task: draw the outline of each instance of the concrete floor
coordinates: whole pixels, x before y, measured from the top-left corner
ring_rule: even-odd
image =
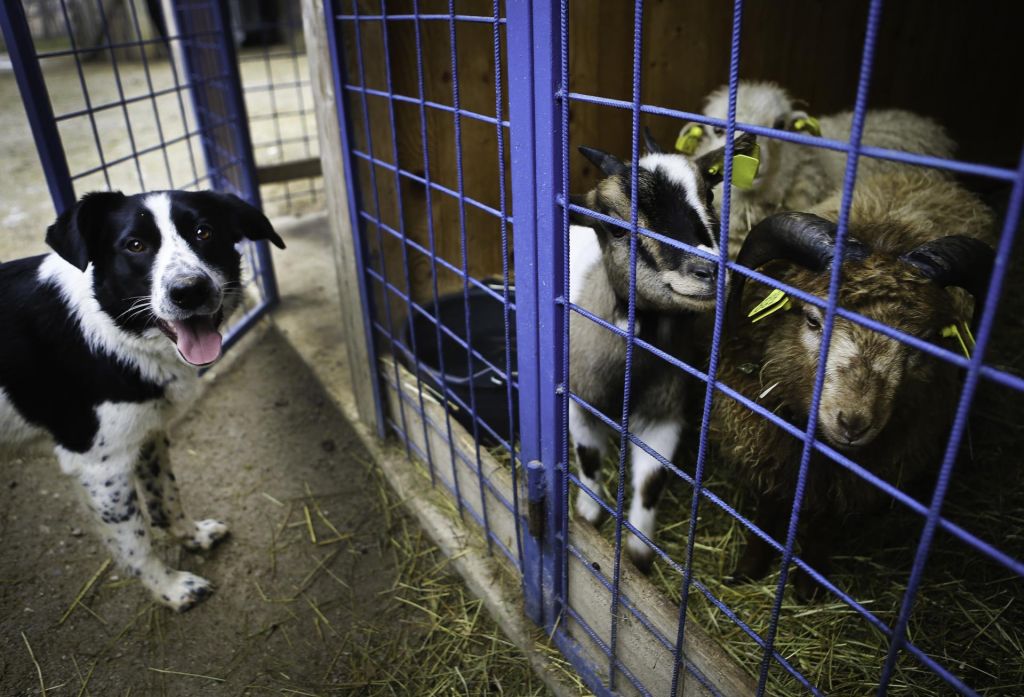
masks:
[[[191,612],[178,616],[153,604],[141,587],[106,567],[63,623],[62,618],[107,559],[72,488],[50,455],[0,459],[0,692],[4,695],[38,695],[42,681],[48,694],[95,695],[404,694],[430,670],[446,670],[423,655],[393,656],[386,647],[417,646],[425,615],[394,593],[405,558],[395,544],[396,528],[416,530],[387,494],[356,434],[323,387],[343,393],[347,379],[323,217],[280,228],[290,248],[277,257],[284,295],[280,310],[206,377],[209,386],[199,404],[172,431],[172,458],[187,506],[195,515],[221,517],[231,525],[233,537],[206,557],[187,553],[163,540],[159,552],[174,565],[210,578],[218,592]],[[486,639],[486,654],[469,651],[453,660],[486,664],[476,680],[470,678],[465,694],[542,694],[546,691],[517,650],[506,642],[484,615],[471,631]],[[435,558],[434,567],[448,595],[462,591],[435,550],[421,538],[414,554]],[[317,540],[310,538],[307,511]],[[307,367],[312,360],[319,378]]]

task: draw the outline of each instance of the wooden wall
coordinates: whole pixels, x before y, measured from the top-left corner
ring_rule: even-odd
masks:
[[[1015,168],[1024,132],[1024,107],[1019,88],[1024,62],[1016,45],[1023,4],[1009,0],[969,3],[958,0],[889,0],[884,9],[870,96],[871,107],[901,107],[934,117],[946,125],[960,145],[960,158]],[[741,49],[741,78],[775,80],[807,104],[808,112],[822,114],[850,108],[854,100],[869,0],[746,0]],[[732,5],[724,0],[649,0],[645,3],[642,90],[643,102],[698,112],[707,93],[727,81]],[[631,98],[633,3],[628,0],[573,0],[570,7],[571,90],[626,100]],[[574,149],[582,143],[629,156],[630,113],[576,102],[570,110],[571,188],[579,192],[594,184],[594,170]],[[457,29],[459,85],[462,107],[492,116],[495,112],[492,34],[488,24],[460,24]],[[495,126],[462,118],[463,177],[466,194],[496,208],[500,206]],[[383,221],[397,230],[400,221],[411,240],[429,246],[425,187],[404,179],[397,190],[392,172],[378,166],[375,171]],[[385,234],[383,245],[376,243],[376,230],[368,227],[374,269],[385,267],[392,283],[425,303],[431,296],[431,269],[427,256],[408,251],[409,286],[400,244]],[[452,69],[447,22],[424,22],[421,29],[425,92],[428,100],[452,105]],[[503,254],[498,223],[491,215],[465,206],[469,272],[477,278],[500,274]],[[428,108],[426,117],[432,180],[453,190],[458,188],[453,115]],[[411,22],[390,22],[387,36],[395,92],[415,97],[417,93],[415,38]],[[430,212],[439,256],[461,267],[459,204],[445,193],[433,192]],[[423,168],[419,111],[415,105],[395,104],[400,166],[422,176]],[[361,38],[368,86],[385,90],[383,38],[379,23],[363,22]],[[370,96],[368,101],[375,156],[392,162],[392,141],[386,100]],[[644,121],[662,143],[670,146],[681,124],[671,119],[651,116]],[[347,104],[359,147],[366,149],[361,101],[351,93]],[[375,212],[369,165],[360,162],[357,173],[366,207]],[[490,15],[490,3],[485,0],[458,1],[458,12]],[[348,73],[358,75],[351,24],[346,25]],[[441,270],[438,277],[441,292],[462,286],[458,276]],[[420,12],[447,12],[447,2],[423,0]],[[409,12],[411,0],[389,2],[389,13]],[[402,320],[404,303],[392,298],[395,326]],[[361,0],[363,12],[379,12],[378,2]],[[404,214],[400,220],[396,203],[400,192]]]

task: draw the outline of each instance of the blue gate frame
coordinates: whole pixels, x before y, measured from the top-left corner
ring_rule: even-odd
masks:
[[[719,690],[682,654],[688,600],[695,591],[717,607],[761,648],[757,695],[766,694],[770,669],[776,663],[811,694],[823,693],[774,649],[784,590],[792,563],[806,571],[824,588],[888,638],[877,694],[886,694],[898,657],[906,653],[962,694],[978,694],[908,638],[907,628],[935,533],[940,528],[1016,576],[1024,576],[1024,563],[942,517],[942,507],[979,379],[1024,392],[1024,379],[983,363],[1024,202],[1024,153],[1016,170],[925,156],[861,145],[883,0],[870,0],[849,143],[736,122],[743,0],[734,0],[727,118],[725,120],[641,103],[643,0],[634,0],[633,93],[630,101],[569,91],[568,0],[494,3],[491,17],[458,14],[450,1],[447,13],[423,14],[415,0],[411,14],[389,13],[384,0],[377,13],[361,14],[359,0],[325,0],[347,186],[373,371],[384,384],[399,379],[398,355],[418,355],[394,334],[388,300],[392,296],[406,303],[410,320],[416,313],[437,325],[439,349],[443,328],[438,318],[370,265],[368,238],[375,231],[379,245],[386,235],[402,244],[403,272],[408,276],[410,250],[429,256],[434,274],[433,299],[436,305],[438,264],[461,277],[464,294],[477,283],[465,268],[466,228],[461,218],[462,266],[460,269],[437,256],[430,213],[429,249],[408,237],[400,214],[397,228],[385,224],[377,191],[377,168],[423,185],[428,201],[434,195],[457,198],[462,212],[468,203],[514,226],[515,294],[519,443],[503,443],[512,455],[512,477],[525,479],[526,507],[507,501],[517,520],[517,549],[500,548],[520,573],[526,613],[551,635],[596,694],[613,695],[626,681],[640,694],[649,694],[642,676],[631,673],[618,657],[620,618],[628,613],[650,632],[673,658],[671,694],[677,694],[685,671],[715,695]],[[571,560],[588,561],[568,537],[571,485],[581,483],[569,470],[568,409],[570,401],[595,411],[568,388],[569,317],[572,311],[598,320],[568,301],[568,211],[592,212],[569,204],[569,104],[577,101],[630,111],[632,117],[633,192],[640,153],[640,119],[644,114],[714,125],[726,129],[725,181],[731,181],[732,144],[735,131],[848,153],[835,253],[842,259],[859,157],[875,158],[977,175],[1013,185],[985,305],[981,309],[976,348],[968,359],[837,307],[841,264],[833,264],[827,301],[819,299],[728,260],[729,187],[724,187],[720,253],[714,256],[639,227],[635,208],[630,222],[601,219],[631,231],[631,259],[641,233],[720,265],[713,346],[707,371],[664,358],[707,384],[697,460],[692,477],[651,453],[693,489],[686,558],[680,563],[651,543],[656,553],[683,577],[676,637],[661,635],[621,591],[622,530],[637,532],[623,520],[623,486],[613,507],[603,504],[615,517],[614,567],[608,576],[583,564],[610,592],[610,642],[605,642],[576,612],[567,591]],[[949,439],[930,500],[924,505],[814,438],[825,362],[836,315],[888,335],[967,372]],[[804,442],[793,507],[784,541],[770,543],[783,555],[768,630],[758,635],[691,573],[699,506],[717,505],[748,528],[755,526],[704,486],[709,418],[716,393],[728,395]],[[901,606],[892,626],[809,567],[793,553],[806,475],[812,453],[818,452],[866,479],[925,520]],[[717,380],[718,347],[723,333],[726,271],[742,274],[824,309],[823,338],[809,417],[805,428],[795,427]],[[460,120],[466,117],[496,125],[499,149],[508,130],[511,160],[512,216],[466,196],[462,182]],[[492,25],[495,39],[496,116],[473,113],[459,107],[456,24],[474,22]],[[428,101],[424,93],[422,46],[419,32],[421,22],[447,22],[452,55],[453,106]],[[459,163],[458,191],[442,186],[430,178],[425,109],[439,109],[453,114]],[[395,94],[386,37],[388,22],[414,22],[419,94]],[[399,102],[418,106],[425,166],[422,175],[400,168],[393,106]],[[365,23],[378,23],[384,42],[386,90],[367,85],[360,28]],[[392,138],[392,163],[374,153],[367,97],[387,100]],[[651,451],[629,430],[628,398],[619,422],[604,419],[620,435],[619,482],[625,481],[625,453],[630,443]],[[400,421],[381,419],[382,431],[395,431],[409,452],[425,459],[435,476],[430,450],[413,452],[403,404]],[[606,665],[595,665],[565,625],[574,619],[608,660]],[[509,119],[502,119],[500,31],[504,25],[507,46]],[[633,334],[635,278],[630,280],[629,318],[626,331],[602,322],[627,340],[627,357],[640,342]],[[374,212],[360,202],[357,162],[369,163]],[[357,64],[354,75],[345,71],[343,31],[353,31]],[[386,327],[374,319],[374,289],[385,298]],[[468,511],[492,544],[494,538],[484,511]],[[505,268],[506,353],[509,345],[509,267]],[[460,485],[453,469],[453,481],[444,481],[464,514]],[[374,346],[386,348],[395,363],[380,367]],[[424,414],[420,366],[415,366],[419,403],[409,405]],[[476,415],[472,398],[443,397]],[[424,422],[424,427],[446,432],[451,449],[451,425]],[[471,363],[476,355],[468,332],[462,343]],[[365,149],[357,148],[355,135],[360,121],[365,134]],[[499,150],[499,180],[507,173]],[[346,97],[360,102],[350,114]]]
[[[67,16],[66,3],[62,4],[72,49],[37,53],[21,0],[1,0],[0,22],[56,213],[60,213],[76,202],[75,180],[119,164],[101,159],[101,166],[81,172],[71,172],[57,124],[62,120],[92,115],[103,108],[123,109],[131,137],[131,126],[127,109],[129,102],[151,100],[156,111],[156,97],[177,92],[181,110],[185,109],[179,92],[189,90],[197,129],[191,133],[186,131],[184,137],[165,141],[162,129],[158,145],[138,150],[132,137],[132,154],[121,160],[138,159],[149,152],[166,151],[168,146],[198,135],[206,163],[206,173],[178,186],[189,189],[207,183],[209,188],[234,193],[255,206],[262,207],[238,65],[226,0],[171,0],[178,33],[149,41],[142,38],[135,6],[129,2],[137,40],[115,44],[106,28],[104,46],[81,48],[76,45]],[[126,99],[121,83],[115,51],[134,48],[144,51],[148,44],[160,42],[167,49],[174,74],[175,87],[155,93],[150,82],[150,93],[140,98]],[[260,302],[230,326],[223,342],[226,351],[280,299],[267,241],[245,242],[246,253],[260,288]],[[72,56],[78,68],[87,109],[66,114],[54,114],[39,59]],[[82,54],[96,50],[109,51],[120,97],[114,104],[92,105],[81,70]],[[177,75],[172,44],[178,42],[184,63],[182,76]],[[142,52],[147,79],[150,65]],[[92,122],[98,149],[100,136]],[[97,6],[106,23],[102,2]],[[139,186],[144,185],[140,169]]]

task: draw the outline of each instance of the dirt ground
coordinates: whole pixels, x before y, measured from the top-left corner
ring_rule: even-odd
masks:
[[[222,517],[232,526],[232,537],[206,557],[187,553],[163,540],[159,551],[174,565],[210,578],[219,590],[195,610],[179,616],[155,605],[137,582],[121,580],[88,524],[70,480],[61,475],[53,457],[5,458],[0,464],[3,505],[0,531],[0,691],[5,695],[38,695],[43,681],[48,695],[425,694],[441,672],[465,675],[465,694],[544,694],[544,690],[515,648],[502,640],[478,605],[472,625],[453,623],[443,631],[465,634],[459,653],[445,657],[431,655],[431,639],[445,594],[461,592],[439,558],[384,490],[386,486],[369,468],[362,445],[288,343],[271,329],[231,367],[208,376],[212,385],[198,405],[172,432],[172,459],[188,506],[196,515]],[[432,572],[403,592],[410,563]]]

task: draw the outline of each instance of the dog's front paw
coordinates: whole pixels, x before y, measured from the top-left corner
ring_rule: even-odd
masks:
[[[220,521],[210,519],[196,522],[194,531],[190,536],[186,536],[183,540],[183,545],[188,549],[192,551],[209,550],[220,541],[229,535],[229,530],[226,524]]]
[[[192,573],[183,571],[176,571],[169,574],[166,586],[154,592],[159,602],[177,612],[182,613],[191,609],[211,595],[215,589],[209,581]]]

